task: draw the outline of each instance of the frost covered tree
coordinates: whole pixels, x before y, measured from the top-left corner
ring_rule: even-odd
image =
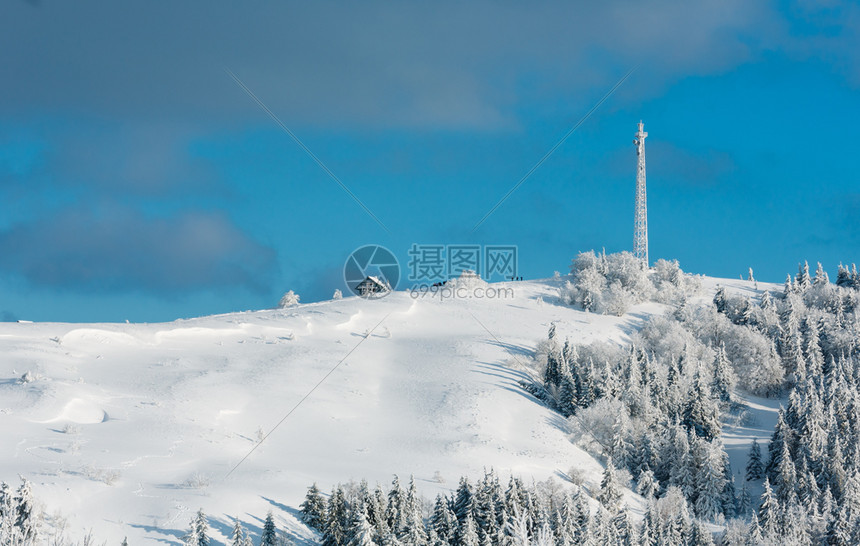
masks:
[[[840,263],[838,267],[836,286],[841,287],[850,288],[852,285],[852,277],[849,268]]]
[[[308,490],[305,499],[300,506],[300,510],[302,519],[307,525],[314,529],[318,530],[322,530],[326,513],[325,500],[315,482]]]
[[[775,492],[781,503],[785,506],[789,505],[793,501],[797,500],[795,489],[797,485],[796,481],[797,477],[795,467],[787,443],[783,443],[781,456],[775,472],[775,482],[776,490]]]
[[[527,513],[515,505],[511,518],[507,523],[507,531],[510,538],[510,544],[513,546],[530,546],[529,518]]]
[[[19,526],[19,519],[18,498],[9,485],[5,482],[0,482],[0,544],[14,546],[28,544],[27,540],[24,535],[30,525],[23,527]]]
[[[707,529],[701,521],[696,521],[692,528],[692,535],[688,545],[693,546],[714,546],[714,543],[712,535]]]
[[[274,521],[272,512],[270,510],[266,515],[260,539],[260,546],[277,546],[278,542],[277,531]]]
[[[448,544],[453,543],[457,525],[457,521],[446,500],[439,494],[435,501],[433,513],[430,520],[430,526],[434,533],[439,544]]]
[[[621,315],[632,305],[653,299],[668,304],[676,304],[698,291],[698,283],[682,273],[676,261],[657,260],[653,273],[641,267],[641,262],[628,252],[606,255],[605,253],[598,255],[592,251],[580,253],[573,261],[570,268],[572,279],[560,291],[561,299],[569,304],[580,306],[585,310],[604,314]]]
[[[724,403],[732,403],[733,393],[737,382],[737,379],[725,351],[725,346],[721,344],[714,362],[713,392],[717,395],[720,401]]]
[[[373,535],[373,530],[367,518],[367,507],[363,502],[359,502],[357,507],[353,507],[349,530],[348,528],[346,546],[374,546]]]
[[[547,338],[551,343],[550,349],[547,351],[546,360],[546,365],[544,373],[544,383],[549,386],[559,386],[562,375],[567,367],[563,361],[563,355],[557,348],[552,346],[553,337]],[[553,330],[549,331],[552,335]],[[569,370],[566,370],[569,376]]]
[[[609,510],[613,512],[619,508],[620,503],[622,496],[621,491],[616,474],[616,470],[613,463],[612,458],[610,458],[605,466],[598,496],[598,500]]]
[[[345,540],[347,529],[349,525],[349,518],[348,507],[344,492],[342,487],[336,486],[328,500],[326,512],[326,520],[322,531],[323,537],[323,546],[341,546]]]
[[[721,451],[709,443],[700,442],[699,456],[697,461],[698,471],[696,475],[695,512],[697,516],[705,520],[714,521],[723,511],[723,495],[726,483],[722,463]]]
[[[725,289],[719,286],[714,297],[713,302],[715,306],[718,313],[725,313],[727,307],[726,294]]]
[[[414,477],[410,476],[410,482],[407,491],[405,501],[403,506],[404,518],[403,516],[404,526],[402,531],[403,539],[409,544],[419,546],[424,546],[427,542],[427,536],[424,527],[421,505],[415,484]]]
[[[27,544],[36,542],[39,535],[39,529],[41,521],[41,514],[37,507],[31,484],[27,479],[22,479],[22,482],[17,491],[13,503],[15,514],[15,520],[14,525],[22,540]]]
[[[764,478],[764,467],[760,447],[756,439],[754,438],[751,445],[747,464],[745,477],[746,481],[756,481]]]
[[[342,291],[339,289],[335,289],[335,290],[332,297],[333,300],[341,300],[343,297]]]
[[[183,544],[186,546],[197,546],[199,542],[196,532],[195,521],[191,519],[190,525],[190,529],[188,533],[183,537]]]
[[[813,282],[814,285],[825,285],[829,284],[829,278],[827,273],[825,272],[821,262],[818,262]]]
[[[745,517],[749,515],[752,509],[752,500],[745,481],[741,486],[741,491],[738,497],[736,508],[736,515],[740,517]]]
[[[290,290],[283,295],[278,304],[278,308],[282,309],[297,306],[301,297],[292,290]]]
[[[250,537],[244,528],[238,517],[236,516],[230,537],[230,546],[251,546],[252,542]]]
[[[195,518],[192,522],[192,534],[194,538],[193,546],[209,546],[210,542],[207,519],[202,509],[200,509],[196,514]]]
[[[797,290],[802,293],[806,291],[810,286],[811,278],[810,280],[809,266],[807,261],[803,263],[798,265],[798,273],[795,278],[794,283]]]
[[[471,513],[468,513],[460,526],[458,544],[461,546],[480,546],[480,542],[477,528],[473,517]]]
[[[641,546],[660,546],[660,529],[659,516],[657,512],[655,499],[651,498],[648,501],[640,530],[640,534],[639,538]]]
[[[577,407],[585,402],[579,398],[577,391],[577,387],[575,378],[570,372],[567,366],[562,366],[558,378],[559,388],[556,403],[558,409],[563,416],[568,417],[576,413]]]
[[[465,531],[465,523],[467,516],[473,516],[474,512],[474,495],[468,478],[464,477],[460,481],[455,496],[452,508],[458,524],[458,528],[460,532]]]
[[[761,503],[758,512],[758,522],[764,534],[768,536],[774,536],[778,531],[782,513],[782,508],[776,496],[773,492],[768,478],[766,478],[764,484],[764,491],[761,498]]]
[[[827,525],[826,536],[826,544],[836,546],[847,546],[855,544],[852,539],[848,512],[845,506],[836,510],[835,517],[831,518]]]
[[[14,525],[14,522],[17,517],[17,509],[14,494],[11,488],[7,482],[3,481],[0,484],[0,522],[4,527],[7,526]]]
[[[393,534],[401,539],[406,521],[406,512],[405,508],[406,500],[405,494],[400,484],[399,477],[395,475],[392,482],[391,488],[388,494],[388,500],[386,510],[386,519],[388,527]]]
[[[659,484],[655,479],[653,471],[650,469],[646,469],[641,471],[637,480],[637,492],[645,498],[652,498],[656,496],[660,489]]]
[[[702,380],[697,372],[694,379],[693,389],[689,393],[683,412],[683,425],[693,431],[699,436],[709,441],[719,437],[721,428],[719,414],[719,409],[708,387]]]
[[[533,542],[532,541],[533,546],[556,546],[555,536],[549,524],[545,522],[537,532]]]

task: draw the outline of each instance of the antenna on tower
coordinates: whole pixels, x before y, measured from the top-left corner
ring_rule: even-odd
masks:
[[[644,123],[640,120],[638,130],[633,141],[637,148],[637,166],[636,189],[634,220],[634,256],[642,261],[645,268],[649,267],[647,221],[646,182],[645,152],[644,139],[649,135],[644,130]]]

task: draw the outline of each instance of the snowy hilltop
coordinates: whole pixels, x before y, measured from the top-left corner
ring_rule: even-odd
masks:
[[[213,539],[226,544],[237,534],[301,544],[500,544],[504,543],[577,544],[587,540],[651,542],[741,540],[742,536],[802,543],[857,537],[860,491],[857,318],[859,278],[843,267],[837,284],[804,268],[784,285],[689,276],[665,260],[646,272],[627,254],[604,256],[584,252],[572,263],[571,274],[543,280],[495,283],[446,298],[441,293],[397,291],[379,299],[351,298],[157,324],[0,324],[0,403],[6,440],[0,448],[0,479],[10,483],[0,499],[33,498],[32,534],[46,541],[82,541],[90,528],[95,539],[113,544]],[[784,537],[787,523],[800,521],[797,537]],[[32,492],[16,493],[21,475]]]

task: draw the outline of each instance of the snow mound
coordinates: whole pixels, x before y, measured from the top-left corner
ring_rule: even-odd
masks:
[[[120,332],[101,329],[87,328],[78,328],[70,331],[58,339],[61,345],[71,348],[84,349],[90,347],[102,345],[123,346],[127,347],[144,345],[144,342],[132,335],[124,332]]]
[[[90,400],[79,398],[74,398],[66,403],[58,415],[54,418],[44,422],[48,423],[57,422],[70,422],[78,424],[92,424],[105,422],[109,420],[108,414],[96,403]]]

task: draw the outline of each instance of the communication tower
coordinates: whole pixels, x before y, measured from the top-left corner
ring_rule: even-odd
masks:
[[[648,247],[647,214],[646,189],[646,172],[644,140],[649,135],[644,130],[644,124],[641,120],[638,125],[638,131],[635,135],[633,142],[637,150],[637,166],[636,189],[634,221],[634,256],[641,260],[646,268],[649,266]]]

